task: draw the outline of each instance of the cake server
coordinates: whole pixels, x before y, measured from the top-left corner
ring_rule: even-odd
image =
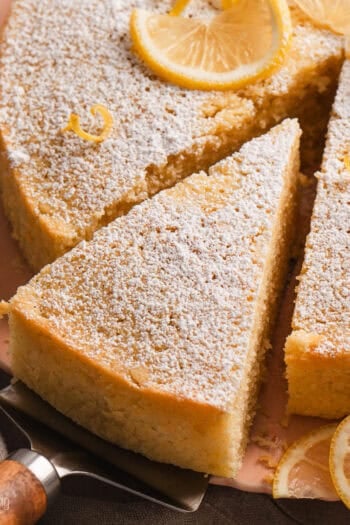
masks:
[[[140,455],[117,447],[99,438],[76,424],[58,412],[18,380],[0,392],[0,421],[6,421],[6,427],[10,426],[21,437],[20,448],[10,454],[0,465],[0,525],[16,524],[30,525],[36,522],[45,511],[47,506],[59,492],[63,478],[81,475],[96,479],[170,508],[184,512],[191,512],[197,510],[207,489],[208,479],[202,474],[172,466],[151,461]]]

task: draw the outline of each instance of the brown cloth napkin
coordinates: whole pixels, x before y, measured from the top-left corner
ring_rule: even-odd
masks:
[[[210,486],[200,509],[192,514],[181,514],[105,485],[97,481],[79,477],[67,481],[64,485],[64,491],[40,521],[40,525],[266,525],[350,525],[350,512],[340,503],[331,503],[303,500],[274,500],[267,495],[247,493],[230,488]],[[0,435],[0,459],[5,457],[7,453],[5,444]],[[8,378],[0,371],[0,389],[7,385]],[[14,444],[8,442],[9,452]],[[6,435],[6,427],[0,430]]]
[[[88,482],[80,484],[79,489],[71,487],[72,495],[62,495],[41,521],[41,525],[115,525],[250,525],[290,525],[294,524],[311,525],[348,525],[350,521],[350,512],[341,503],[329,503],[317,501],[290,501],[283,500],[275,501],[269,496],[242,492],[229,488],[211,486],[199,510],[192,514],[182,514],[174,512],[134,497],[124,492],[108,491],[103,487]]]

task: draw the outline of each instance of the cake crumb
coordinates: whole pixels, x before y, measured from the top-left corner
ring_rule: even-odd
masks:
[[[273,456],[269,455],[263,455],[258,458],[258,463],[262,464],[267,468],[273,470],[274,470],[277,468],[278,462]]]
[[[140,366],[130,369],[130,375],[132,379],[139,387],[141,386],[148,381],[149,374],[147,368],[143,366]]]
[[[251,437],[251,442],[255,443],[255,444],[264,449],[270,450],[285,449],[285,442],[278,437],[278,436],[267,433],[262,433],[258,434],[255,434],[257,435]]]
[[[7,302],[2,300],[1,302],[0,300],[0,319],[5,316],[9,314],[10,312],[10,304]]]

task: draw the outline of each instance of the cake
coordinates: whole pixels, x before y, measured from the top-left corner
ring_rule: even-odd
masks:
[[[45,268],[26,285],[19,288],[9,305],[10,347],[14,375],[67,416],[105,439],[155,460],[222,476],[234,476],[240,466],[254,409],[264,355],[269,346],[269,337],[286,271],[289,249],[293,237],[298,185],[300,128],[296,120],[287,120],[266,134],[247,143],[236,153],[205,171],[195,174],[140,204],[98,231],[90,241],[85,241]]]
[[[350,190],[350,62],[348,59],[344,65],[329,125],[328,136],[322,168],[318,176],[317,194],[311,224],[311,230],[306,243],[305,256],[299,284],[293,320],[293,330],[286,343],[285,354],[287,369],[289,400],[288,410],[292,413],[330,418],[339,418],[350,414],[350,261],[349,256]]]
[[[294,36],[290,53],[282,68],[269,79],[253,84],[238,92],[205,92],[185,90],[160,80],[139,61],[130,48],[129,20],[132,7],[141,5],[146,9],[167,12],[173,2],[150,0],[13,0],[12,11],[1,40],[0,75],[1,185],[5,210],[12,224],[14,234],[33,269],[37,270],[66,252],[83,239],[90,239],[93,233],[143,200],[194,172],[204,169],[238,149],[243,143],[264,132],[287,117],[299,117],[303,130],[303,162],[313,163],[320,148],[343,57],[343,39],[324,29],[317,28],[293,6]],[[73,133],[62,133],[72,112],[80,115],[82,127],[96,134],[102,122],[89,120],[89,110],[96,104],[102,104],[114,119],[113,133],[101,143],[86,142]],[[215,8],[206,0],[193,0],[189,8],[193,16],[213,15]]]

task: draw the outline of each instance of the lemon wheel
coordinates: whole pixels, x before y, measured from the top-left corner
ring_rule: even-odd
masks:
[[[315,22],[321,25],[329,28],[338,33],[349,35],[350,33],[350,0],[295,0],[299,7]]]
[[[333,424],[324,426],[307,434],[289,447],[281,459],[278,465],[274,476],[273,485],[273,498],[302,498],[335,500],[339,499],[333,484],[329,468],[329,459],[331,440],[338,425]]]
[[[267,77],[282,64],[288,51],[292,30],[289,10],[286,0],[235,0],[231,5],[226,1],[224,5],[228,7],[210,20],[204,20],[176,16],[180,10],[175,8],[171,14],[158,14],[141,9],[133,10],[130,22],[131,35],[136,52],[147,65],[162,78],[187,88],[208,90],[213,89],[223,90],[236,88],[254,80]],[[182,7],[188,2],[181,0]]]

